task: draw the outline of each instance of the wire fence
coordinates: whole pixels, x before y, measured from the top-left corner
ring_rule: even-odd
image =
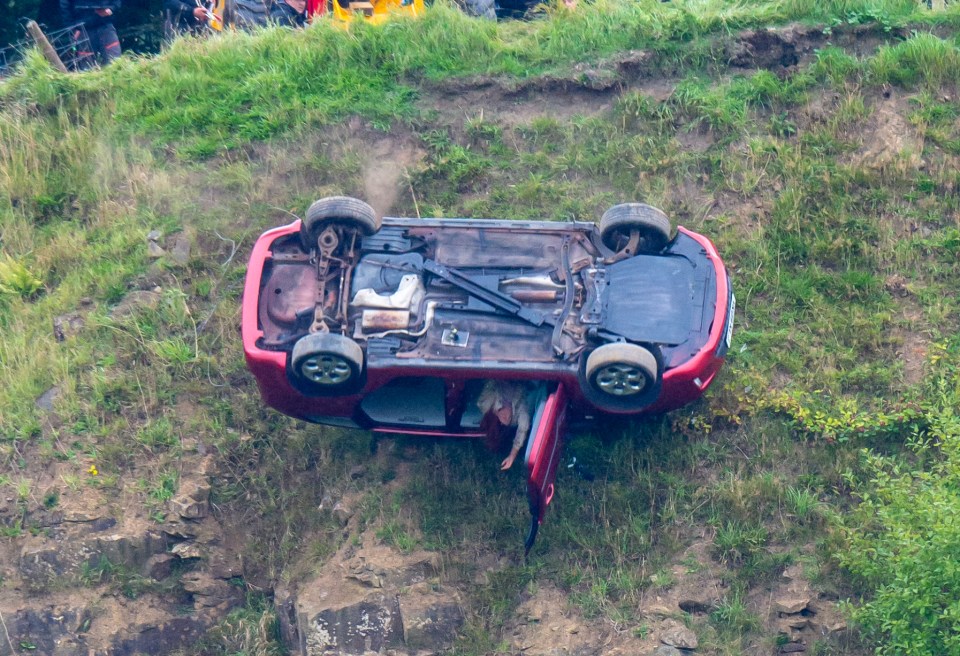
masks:
[[[49,41],[68,70],[73,71],[87,70],[97,65],[95,53],[83,23],[65,28],[47,35]]]
[[[10,75],[15,64],[22,59],[22,49],[21,45],[26,43],[22,42],[0,49],[0,78]]]
[[[69,71],[79,71],[89,69],[97,65],[96,55],[85,27],[82,23],[46,33],[47,39],[63,63]],[[31,40],[24,39],[0,50],[0,78],[6,77],[12,74],[16,66],[23,58],[26,51],[35,45]]]

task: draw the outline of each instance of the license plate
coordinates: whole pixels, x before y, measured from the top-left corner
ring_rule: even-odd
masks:
[[[727,349],[729,349],[731,344],[736,306],[736,300],[735,296],[731,291],[731,299],[728,313],[727,324],[724,339]]]

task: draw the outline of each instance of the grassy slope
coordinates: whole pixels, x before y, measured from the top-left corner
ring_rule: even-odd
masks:
[[[338,539],[298,498],[312,498],[310,470],[335,483],[368,457],[365,436],[300,425],[261,410],[244,368],[235,330],[244,257],[259,230],[286,220],[276,207],[301,212],[314,197],[330,193],[362,194],[362,158],[333,127],[358,114],[375,130],[402,130],[427,154],[409,181],[423,214],[593,219],[613,201],[644,198],[711,235],[730,264],[741,308],[731,361],[706,401],[664,418],[576,436],[568,450],[597,477],[593,484],[565,470],[558,485],[563,492],[531,564],[511,567],[477,592],[476,611],[459,652],[496,651],[501,627],[528,581],[554,580],[583,612],[639,629],[635,608],[644,591],[671,584],[662,567],[694,531],[706,526],[734,583],[725,608],[700,627],[708,648],[730,654],[762,642],[745,599],[794,559],[811,564],[824,587],[870,594],[884,579],[848,560],[857,577],[835,578],[833,554],[845,554],[845,533],[830,522],[884,465],[860,459],[864,446],[922,467],[943,457],[903,446],[912,433],[948,435],[956,415],[960,270],[957,81],[956,12],[937,16],[940,35],[895,36],[899,26],[918,20],[911,2],[675,2],[600,2],[575,13],[549,12],[542,22],[491,25],[440,7],[420,21],[346,32],[327,26],[178,44],[161,58],[124,61],[100,73],[64,77],[50,72],[36,57],[0,90],[0,242],[5,257],[43,281],[40,291],[8,273],[0,303],[0,483],[29,486],[32,468],[54,458],[77,463],[79,484],[115,485],[145,459],[154,465],[140,480],[146,508],[157,507],[173,487],[185,434],[219,448],[226,472],[216,492],[222,505],[243,498],[269,524],[248,547],[274,576],[292,556],[323,560]],[[469,445],[414,445],[417,475],[390,499],[370,489],[362,510],[387,542],[456,551],[478,544],[515,553],[525,520],[518,472],[505,489],[482,453]],[[544,116],[513,127],[477,114],[453,126],[418,102],[420,86],[453,76],[566,74],[572,66],[638,47],[654,52],[652,67],[678,83],[663,103],[642,92],[626,92],[608,113],[563,121]],[[798,20],[835,27],[866,23],[887,46],[861,60],[829,47],[785,80],[766,72],[738,74],[727,69],[716,40],[734,30]],[[153,228],[168,234],[188,228],[198,234],[202,250],[183,268],[158,267],[147,258],[144,235]],[[117,320],[108,313],[129,289],[163,287],[158,308]],[[862,141],[863,126],[913,135],[898,154],[877,156]],[[55,315],[83,314],[86,327],[60,345],[50,331]],[[57,424],[47,427],[33,399],[58,385]],[[397,214],[415,212],[412,199],[400,199]],[[817,557],[795,547],[821,540]],[[83,480],[87,464],[96,463],[102,475]],[[919,363],[897,354],[919,347]],[[188,398],[199,411],[179,413]],[[29,526],[3,527],[11,537]],[[373,475],[390,480],[390,467]]]

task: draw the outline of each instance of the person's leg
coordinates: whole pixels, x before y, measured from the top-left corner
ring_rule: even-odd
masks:
[[[91,30],[89,36],[94,49],[102,61],[103,65],[107,65],[116,59],[121,55],[121,48],[118,36],[115,28],[113,24],[108,22]]]

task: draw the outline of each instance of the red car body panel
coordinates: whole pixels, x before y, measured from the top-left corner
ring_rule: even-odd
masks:
[[[532,503],[536,499],[536,506],[531,508],[531,513],[538,523],[542,523],[546,510],[554,495],[554,481],[560,458],[563,438],[566,428],[566,414],[568,410],[568,394],[564,385],[559,385],[555,391],[549,395],[543,404],[540,417],[535,422],[526,454],[525,463],[528,470],[528,496]]]

